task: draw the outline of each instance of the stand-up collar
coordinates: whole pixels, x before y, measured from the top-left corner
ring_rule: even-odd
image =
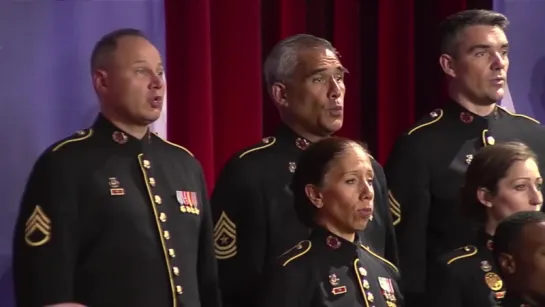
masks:
[[[462,123],[467,124],[485,124],[492,120],[496,120],[500,117],[500,113],[499,109],[496,105],[492,113],[486,116],[481,116],[472,112],[468,110],[458,103],[452,100],[450,100],[445,107],[446,116],[453,117]]]
[[[133,148],[142,151],[145,145],[146,146],[152,142],[152,137],[151,133],[149,129],[145,136],[141,139],[137,139],[121,129],[116,126],[102,114],[99,113],[92,127],[96,135],[104,139],[104,140],[108,140],[109,144],[116,145],[122,148]]]
[[[311,143],[309,140],[296,134],[293,130],[286,125],[287,124],[282,123],[277,130],[275,136],[279,142],[286,143],[291,146],[300,150],[305,150]]]
[[[332,233],[324,227],[320,226],[316,226],[312,231],[311,236],[311,241],[313,241],[313,244],[317,244],[330,251],[340,252],[340,253],[354,256],[358,248],[361,243],[360,238],[356,232],[354,243],[349,241]]]

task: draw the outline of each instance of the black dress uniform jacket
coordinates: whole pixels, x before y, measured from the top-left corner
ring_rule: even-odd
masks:
[[[265,279],[265,286],[261,294],[260,307],[358,307],[363,306],[388,307],[403,306],[403,298],[398,286],[399,276],[397,268],[391,263],[358,242],[350,242],[336,236],[322,228],[317,228],[311,235],[309,239],[301,242],[279,257],[276,265],[270,269]]]
[[[416,305],[420,306],[418,299],[425,293],[427,266],[441,255],[475,240],[478,227],[474,221],[461,215],[459,201],[459,192],[467,166],[478,149],[498,142],[513,141],[523,141],[536,152],[543,168],[545,155],[545,134],[538,122],[523,115],[513,114],[500,107],[496,108],[489,116],[483,117],[471,113],[455,102],[451,102],[443,109],[437,109],[419,121],[417,125],[404,134],[397,140],[385,166],[385,170],[390,191],[390,198],[398,244],[400,263],[406,300],[409,307],[414,297]]]
[[[229,160],[220,175],[211,198],[212,208],[215,224],[215,250],[218,261],[220,281],[224,305],[229,307],[254,306],[256,289],[261,282],[264,266],[271,263],[283,252],[309,236],[309,230],[298,219],[292,204],[292,194],[289,187],[299,156],[310,142],[298,136],[286,126],[282,125],[274,136],[266,138],[259,144],[237,154]],[[373,160],[373,167],[376,179],[372,182],[375,192],[375,215],[365,233],[367,244],[372,245],[379,254],[396,263],[397,253],[392,221],[388,209],[386,180],[381,166]]]
[[[197,160],[184,148],[168,142],[150,133],[141,140],[132,137],[118,129],[100,114],[93,126],[53,145],[40,156],[33,169],[25,190],[14,236],[14,271],[17,307],[35,307],[64,302],[74,302],[93,307],[179,307],[220,306],[220,302],[216,263],[213,250],[212,223],[202,170]]]
[[[493,237],[480,230],[478,239],[475,245],[470,245],[462,247],[447,253],[439,258],[437,266],[432,269],[431,277],[429,280],[429,291],[427,296],[430,300],[430,307],[438,306],[445,307],[499,307],[506,294],[505,287],[492,253],[493,243]]]

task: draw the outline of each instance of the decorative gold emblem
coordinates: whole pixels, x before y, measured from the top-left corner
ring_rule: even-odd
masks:
[[[494,145],[495,144],[495,140],[494,137],[490,136],[488,136],[486,140],[488,141],[486,142],[490,145]]]
[[[361,267],[358,269],[358,270],[360,274],[360,275],[365,276],[367,276],[367,272],[365,268]]]
[[[149,169],[150,169],[151,165],[150,161],[148,160],[143,160],[142,163],[144,168]]]
[[[160,221],[164,223],[165,222],[167,221],[167,215],[165,213],[161,212],[159,216]]]
[[[498,291],[502,289],[503,285],[503,281],[502,280],[496,273],[490,272],[486,274],[485,275],[485,281],[489,288],[494,291]]]

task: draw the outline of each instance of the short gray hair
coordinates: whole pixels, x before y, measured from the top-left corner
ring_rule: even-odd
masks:
[[[285,82],[291,79],[294,70],[297,65],[298,58],[298,54],[301,50],[313,48],[324,48],[337,53],[336,49],[333,46],[328,40],[308,34],[297,34],[281,41],[276,45],[273,48],[267,57],[264,64],[264,76],[267,89],[270,95],[272,85],[277,82]]]

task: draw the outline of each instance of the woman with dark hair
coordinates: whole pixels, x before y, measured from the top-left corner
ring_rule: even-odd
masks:
[[[432,271],[429,288],[430,306],[459,307],[477,307],[500,306],[506,292],[503,281],[500,277],[498,269],[493,257],[493,235],[498,224],[505,218],[519,211],[539,210],[543,202],[541,187],[543,182],[538,168],[536,155],[526,145],[516,142],[508,142],[482,148],[473,158],[465,175],[465,183],[461,190],[461,201],[462,209],[465,215],[479,222],[481,228],[475,242],[468,242],[469,245],[459,248],[440,257],[437,265]]]
[[[278,262],[266,277],[260,307],[300,307],[337,306],[341,307],[364,306],[388,307],[403,306],[403,298],[398,287],[399,273],[395,266],[372,251],[361,243],[359,235],[372,217],[374,193],[372,183],[374,175],[369,153],[358,143],[348,139],[333,137],[315,143],[305,150],[301,157],[291,185],[294,196],[294,206],[300,220],[312,230],[308,240],[302,241],[279,257]]]

